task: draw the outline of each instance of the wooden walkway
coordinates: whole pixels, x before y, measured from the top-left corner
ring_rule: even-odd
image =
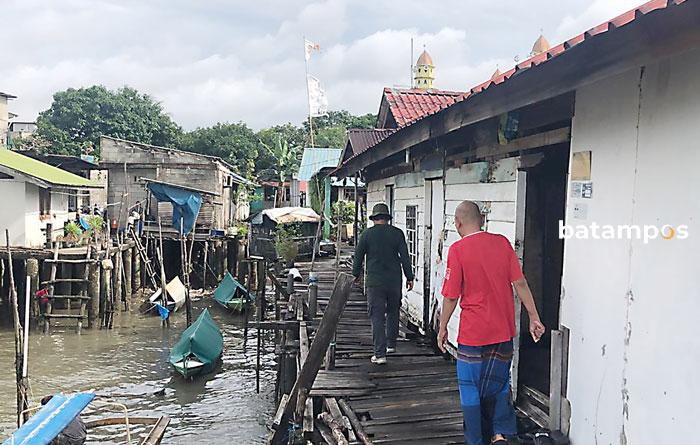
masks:
[[[463,444],[464,440],[461,411],[454,363],[436,354],[431,347],[422,343],[420,338],[402,326],[396,354],[389,354],[387,365],[375,365],[369,362],[373,353],[370,322],[368,318],[366,300],[360,288],[354,287],[337,328],[335,369],[320,371],[310,395],[346,399],[373,444]],[[324,310],[332,290],[335,277],[335,261],[321,260],[315,267],[319,280],[318,300],[320,313]],[[341,265],[341,270],[349,273],[349,267]],[[362,443],[351,439],[350,443]],[[303,264],[302,268],[308,270],[308,266]]]

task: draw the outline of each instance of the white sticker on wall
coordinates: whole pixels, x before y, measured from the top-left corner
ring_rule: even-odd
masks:
[[[571,189],[570,196],[573,198],[579,198],[592,199],[592,189],[593,191],[592,181],[571,181]]]
[[[573,218],[578,219],[586,219],[587,217],[587,204],[585,203],[574,203],[572,214]]]

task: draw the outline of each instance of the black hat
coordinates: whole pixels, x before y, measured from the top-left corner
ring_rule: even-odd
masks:
[[[373,206],[372,214],[369,217],[370,220],[379,219],[392,219],[388,206],[384,203],[378,203]]]

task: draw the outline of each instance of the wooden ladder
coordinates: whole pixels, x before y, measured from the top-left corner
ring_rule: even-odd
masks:
[[[151,261],[148,257],[146,249],[141,242],[135,231],[133,225],[129,229],[131,237],[134,241],[143,265],[149,278],[150,283],[152,289],[158,289],[155,270]]]
[[[83,320],[87,318],[86,309],[87,302],[90,300],[87,290],[87,284],[89,280],[89,265],[94,261],[90,259],[92,250],[88,245],[85,259],[59,259],[59,243],[56,243],[53,258],[44,261],[51,263],[50,279],[41,283],[43,285],[48,285],[48,302],[44,316],[44,332],[49,334],[50,328],[50,323],[52,319],[73,319],[77,320],[77,333],[80,334],[82,329]],[[56,278],[58,264],[85,264],[83,278]],[[55,284],[65,282],[78,283],[80,290],[77,295],[55,295]],[[68,313],[63,314],[53,313],[54,300],[65,300],[67,303]],[[80,308],[78,314],[72,313],[71,300],[80,300]]]

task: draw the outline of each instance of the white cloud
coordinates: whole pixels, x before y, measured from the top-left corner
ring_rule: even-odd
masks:
[[[370,2],[355,0],[279,1],[210,0],[202,3],[189,0],[65,0],[12,0],[3,7],[3,26],[0,36],[6,43],[5,61],[0,67],[0,90],[20,96],[10,106],[23,120],[34,119],[38,112],[50,106],[52,93],[66,88],[103,84],[113,89],[128,84],[159,99],[176,121],[188,129],[224,121],[244,121],[255,128],[286,122],[300,123],[305,117],[306,109],[302,39],[304,35],[322,45],[322,52],[312,58],[310,68],[326,87],[331,109],[347,109],[354,113],[377,112],[382,86],[406,85],[409,81],[410,38],[414,37],[416,58],[425,44],[437,65],[437,88],[465,90],[489,78],[498,64],[502,71],[511,68],[515,54],[527,54],[541,27],[554,36],[551,43],[578,33],[631,7],[628,1],[535,0],[531,2],[474,0],[446,0],[427,10],[418,0],[377,0]]]

